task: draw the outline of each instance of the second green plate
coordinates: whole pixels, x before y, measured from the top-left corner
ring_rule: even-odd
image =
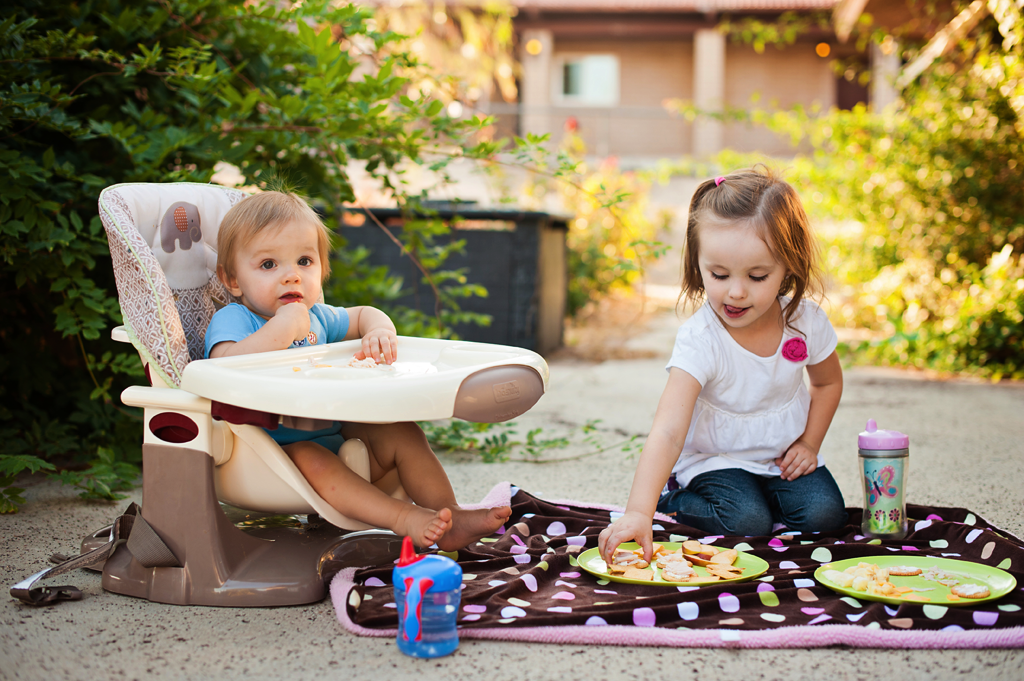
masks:
[[[983,564],[959,560],[902,554],[891,554],[848,559],[823,565],[814,572],[815,579],[828,588],[859,600],[870,600],[893,604],[909,603],[926,605],[967,606],[998,599],[1013,590],[1016,585],[1016,579],[1006,571]],[[824,573],[829,570],[843,571],[861,562],[872,563],[880,567],[907,566],[917,567],[926,571],[932,567],[951,573],[964,584],[983,584],[989,588],[991,594],[983,598],[950,600],[951,588],[919,576],[891,576],[889,581],[897,587],[905,586],[928,590],[915,592],[929,600],[923,602],[870,594],[850,588],[841,587],[824,577]]]

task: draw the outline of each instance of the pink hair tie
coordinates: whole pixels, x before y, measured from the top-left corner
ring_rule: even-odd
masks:
[[[715,179],[715,184],[717,188],[721,183],[723,183],[724,182],[726,178],[724,176],[720,176]]]

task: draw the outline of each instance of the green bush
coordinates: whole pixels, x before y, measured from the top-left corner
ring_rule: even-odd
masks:
[[[586,148],[580,136],[571,132],[565,135],[556,154],[552,155],[541,145],[547,142],[547,135],[520,142],[520,150],[534,172],[524,191],[527,205],[542,206],[547,195],[552,194],[558,196],[565,211],[571,216],[567,237],[567,265],[568,271],[567,316],[577,315],[590,303],[600,300],[614,291],[631,291],[631,285],[641,277],[646,265],[663,256],[669,247],[653,240],[658,230],[666,228],[672,217],[663,211],[652,219],[648,214],[650,189],[655,179],[655,172],[620,169],[616,157],[610,157],[592,165],[585,160]]]
[[[96,209],[97,194],[105,186],[121,182],[209,181],[217,161],[238,166],[249,185],[291,177],[325,212],[329,226],[336,225],[336,207],[354,198],[346,167],[357,160],[402,202],[406,200],[399,164],[424,161],[426,150],[464,138],[485,121],[458,122],[443,114],[441,101],[403,96],[404,73],[417,68],[416,61],[399,47],[400,35],[375,30],[366,10],[319,0],[295,4],[233,0],[93,0],[11,0],[0,11],[0,247],[4,295],[0,309],[6,321],[0,331],[0,435],[6,443],[0,458],[0,512],[12,512],[20,501],[13,477],[23,470],[52,470],[90,496],[111,498],[134,481],[140,456],[140,416],[119,406],[118,392],[141,377],[134,353],[108,339],[109,328],[121,320],[106,241]],[[383,272],[369,269],[358,253],[343,252],[329,293],[352,299],[395,299],[401,284]],[[458,273],[437,276],[447,301],[461,293]],[[405,327],[437,332],[437,321],[403,315]],[[444,167],[446,156],[432,157],[434,168]],[[431,249],[428,235],[421,243],[428,257]]]

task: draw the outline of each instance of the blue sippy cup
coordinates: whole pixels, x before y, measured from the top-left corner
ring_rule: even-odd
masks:
[[[437,555],[416,556],[411,539],[404,537],[401,554],[393,573],[393,583],[399,623],[397,638],[398,649],[410,656],[424,658],[440,657],[451,653],[458,647],[457,616],[461,597],[462,569],[456,562],[446,557]]]

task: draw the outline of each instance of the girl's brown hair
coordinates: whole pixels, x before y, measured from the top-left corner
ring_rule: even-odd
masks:
[[[218,233],[217,268],[229,277],[235,277],[234,257],[238,250],[263,230],[280,226],[293,221],[309,223],[317,226],[318,252],[322,270],[322,283],[330,274],[330,255],[331,235],[317,214],[302,197],[294,193],[275,191],[265,191],[245,198],[229,210],[221,222]]]
[[[696,307],[704,301],[705,291],[698,261],[700,244],[699,227],[718,220],[726,222],[745,221],[765,243],[774,257],[787,271],[778,295],[788,295],[792,298],[783,311],[784,326],[793,329],[791,322],[804,295],[818,295],[823,290],[819,251],[806,214],[793,187],[767,167],[759,164],[753,168],[736,171],[716,180],[705,181],[697,189],[690,202],[682,269],[682,289],[679,305],[689,301]]]

